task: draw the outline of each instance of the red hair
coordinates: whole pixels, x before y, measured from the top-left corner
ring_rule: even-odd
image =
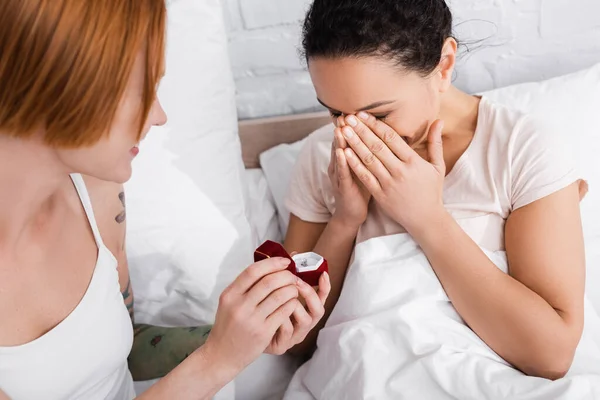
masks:
[[[40,129],[44,130],[46,143],[51,146],[74,148],[94,144],[107,134],[129,81],[135,61],[141,50],[146,52],[145,84],[140,119],[140,135],[155,98],[156,89],[164,68],[166,13],[164,0],[6,0],[0,13],[0,132],[15,137],[28,137]]]

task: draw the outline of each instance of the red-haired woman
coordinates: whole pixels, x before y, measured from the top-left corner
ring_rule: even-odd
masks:
[[[139,151],[137,146],[153,125],[162,125],[167,119],[156,97],[156,88],[164,69],[165,3],[161,0],[6,0],[0,18],[0,396],[16,399],[130,399],[135,397],[132,377],[142,380],[167,376],[141,397],[151,399],[209,398],[264,351],[280,354],[301,341],[323,315],[323,304],[329,292],[329,277],[323,275],[318,293],[286,271],[286,261],[274,258],[251,266],[223,293],[214,327],[171,329],[138,325],[132,326],[133,300],[124,245],[125,227],[122,183],[130,178],[132,160]],[[299,298],[304,298],[308,308],[302,307]]]

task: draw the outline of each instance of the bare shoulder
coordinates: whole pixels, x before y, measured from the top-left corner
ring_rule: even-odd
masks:
[[[125,207],[125,195],[123,185],[112,182],[103,181],[89,176],[83,176],[90,197],[98,226],[103,240],[108,248],[117,256],[117,253],[122,250],[124,242],[126,212]]]

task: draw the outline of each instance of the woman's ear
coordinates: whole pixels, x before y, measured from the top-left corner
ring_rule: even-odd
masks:
[[[456,64],[456,60],[458,45],[454,38],[448,38],[445,42],[442,51],[441,60],[439,66],[438,72],[441,79],[440,92],[446,92],[450,87],[452,83],[452,78],[454,70]]]

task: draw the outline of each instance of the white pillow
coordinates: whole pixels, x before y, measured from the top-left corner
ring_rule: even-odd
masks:
[[[166,127],[153,129],[141,146],[131,181],[126,185],[128,218],[127,247],[132,282],[136,297],[136,321],[143,323],[171,326],[188,326],[212,323],[221,291],[252,261],[253,244],[245,213],[243,184],[241,178],[243,170],[237,127],[234,84],[229,64],[228,51],[221,6],[219,0],[175,0],[168,4],[168,18],[166,73],[158,94],[170,120]]]
[[[264,173],[261,168],[246,170],[244,175],[248,192],[247,212],[252,233],[254,246],[257,247],[265,241],[270,240],[278,242],[282,241],[282,236],[278,222],[276,206]]]
[[[600,237],[600,165],[598,157],[600,156],[600,125],[597,121],[597,117],[600,111],[600,63],[592,68],[576,73],[537,83],[530,83],[517,85],[495,90],[484,94],[487,98],[515,109],[535,115],[543,120],[568,137],[572,144],[564,151],[572,151],[582,176],[589,182],[590,191],[582,205],[585,237],[590,239]]]
[[[600,113],[600,64],[586,70],[542,82],[521,84],[495,90],[484,94],[487,98],[515,109],[536,115],[552,125],[572,139],[572,147],[564,151],[573,151],[583,177],[589,182],[590,190],[582,205],[582,214],[587,251],[587,292],[596,310],[600,310],[600,153],[600,125],[597,121],[597,117]],[[298,155],[298,148],[302,148],[302,142],[292,145],[281,145],[269,150],[261,155],[261,164],[273,193],[280,217],[282,232],[286,233],[289,214],[283,202],[290,180],[294,161]],[[334,130],[333,124],[320,129]]]
[[[292,144],[285,144],[279,145],[260,154],[260,164],[265,176],[274,199],[277,210],[280,229],[283,237],[286,235],[290,213],[286,208],[284,202],[295,165],[306,139]],[[332,132],[335,126],[330,125]],[[327,129],[327,126],[320,129]]]

